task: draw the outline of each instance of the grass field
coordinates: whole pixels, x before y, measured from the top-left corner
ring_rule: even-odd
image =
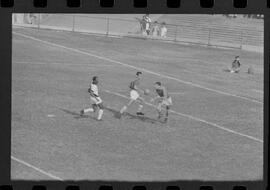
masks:
[[[263,173],[263,55],[258,53],[173,44],[139,39],[100,37],[75,33],[17,28],[13,30],[12,69],[12,154],[11,173],[12,179],[55,180],[127,180],[131,181],[174,180],[255,180],[262,179]],[[167,124],[162,124],[156,121],[156,111],[149,103],[143,108],[147,118],[142,119],[135,117],[136,106],[132,107],[124,117],[118,119],[113,116],[128,100],[128,85],[137,70],[143,71],[142,87],[152,89],[154,81],[160,81],[166,85],[172,96],[174,104]],[[105,105],[103,121],[98,123],[91,114],[79,118],[79,110],[90,105],[87,90],[92,75],[98,75],[100,79],[100,93]],[[239,74],[232,74],[223,71],[231,64],[234,55],[240,55],[243,68]],[[246,73],[248,66],[253,66],[256,74],[250,75]],[[145,97],[148,103],[151,97]]]

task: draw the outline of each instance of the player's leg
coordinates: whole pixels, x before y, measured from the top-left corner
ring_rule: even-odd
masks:
[[[104,108],[102,103],[98,103],[100,104],[97,104],[98,108],[99,108],[97,120],[101,120],[102,118],[102,116],[104,111],[103,110]]]
[[[166,110],[164,122],[166,123],[168,120],[170,106],[172,105],[172,98],[170,97],[165,100],[167,101],[164,101],[164,105],[166,106]]]
[[[131,90],[130,93],[130,100],[127,105],[125,105],[121,108],[120,113],[121,114],[123,114],[132,103],[133,105],[133,102],[135,102],[139,96],[138,92],[135,90]]]
[[[91,102],[93,102],[92,107],[84,109],[83,108],[80,112],[80,114],[82,117],[85,113],[90,112],[95,112],[97,107],[96,103],[95,102],[97,101],[93,101],[92,96],[91,98]]]
[[[97,108],[99,108],[97,120],[101,120],[103,113],[103,106],[102,99],[100,97],[96,97],[96,104]]]
[[[132,103],[136,100],[131,99],[130,100],[127,105],[125,105],[121,108],[120,113],[123,114],[131,104],[134,104]]]
[[[158,115],[158,119],[160,119],[162,115],[162,102],[159,102],[156,109],[157,109]]]
[[[164,122],[166,123],[168,119],[169,113],[169,111],[170,107],[168,106],[166,106],[166,110]]]
[[[92,107],[81,110],[80,113],[81,116],[86,113],[89,112],[95,112],[96,111],[98,106],[97,105],[97,104],[102,102],[102,100],[98,97],[91,97],[91,99],[90,97],[92,104],[93,102]]]
[[[92,107],[81,110],[80,113],[82,115],[88,112],[94,112],[95,110],[96,104],[92,104]]]
[[[143,113],[142,112],[144,101],[145,100],[141,97],[138,97],[137,99],[139,103],[139,105],[136,113],[137,115],[141,115],[141,116],[145,114]]]
[[[239,73],[240,71],[240,67],[236,67],[238,68],[235,68],[235,73]]]

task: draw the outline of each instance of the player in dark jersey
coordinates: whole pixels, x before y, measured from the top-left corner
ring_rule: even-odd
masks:
[[[166,123],[168,119],[169,111],[170,107],[172,104],[172,100],[168,93],[166,88],[162,85],[161,86],[161,82],[156,82],[155,85],[155,90],[157,95],[158,96],[150,100],[153,101],[157,100],[158,104],[157,107],[158,115],[158,119],[160,119],[162,115],[161,113],[162,111],[162,106],[165,106],[166,110],[166,112],[164,122]]]
[[[139,106],[136,114],[139,116],[143,116],[144,114],[143,112],[142,114],[143,102],[144,104],[144,99],[141,97],[140,96],[139,92],[143,93],[144,91],[139,88],[140,81],[140,77],[142,74],[142,72],[137,72],[136,75],[136,79],[131,82],[129,86],[130,92],[130,100],[127,105],[123,106],[121,110],[120,109],[120,114],[122,114],[126,111],[129,106],[133,104],[136,100],[139,102]]]
[[[98,88],[98,77],[96,76],[95,75],[92,79],[92,81],[88,90],[88,91],[90,95],[90,99],[92,103],[92,107],[85,109],[84,109],[80,111],[80,115],[83,116],[85,113],[90,112],[95,112],[98,108],[98,115],[97,120],[101,121],[100,120],[102,119],[103,111],[103,107],[102,100],[99,95]]]

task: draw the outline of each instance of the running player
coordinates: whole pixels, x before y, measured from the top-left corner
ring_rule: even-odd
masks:
[[[133,104],[136,100],[139,101],[139,106],[136,114],[139,116],[143,116],[145,114],[141,112],[143,107],[144,99],[141,97],[140,96],[139,92],[143,93],[145,92],[138,87],[140,83],[139,82],[141,77],[139,76],[142,75],[142,72],[137,72],[136,75],[136,79],[130,83],[129,87],[130,89],[130,100],[127,105],[123,106],[121,110],[120,109],[120,114],[122,114],[126,111],[129,106]]]
[[[157,94],[157,97],[151,99],[151,102],[158,100],[157,110],[158,112],[158,119],[160,119],[162,115],[161,113],[162,109],[162,106],[165,106],[166,110],[166,113],[164,121],[166,123],[168,119],[169,111],[170,107],[172,104],[172,100],[168,93],[166,88],[162,85],[161,86],[161,82],[156,82],[154,87]]]
[[[84,109],[80,111],[80,115],[83,116],[85,113],[90,112],[96,112],[97,109],[98,111],[98,115],[97,120],[101,121],[100,120],[102,119],[103,111],[103,107],[102,100],[99,96],[98,89],[98,77],[96,76],[94,76],[90,85],[90,89],[89,87],[88,91],[90,95],[90,99],[92,103],[92,107],[85,109]]]

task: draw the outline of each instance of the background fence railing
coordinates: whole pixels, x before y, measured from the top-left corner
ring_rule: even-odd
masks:
[[[13,24],[22,26],[49,29],[63,30],[77,32],[83,32],[111,36],[123,36],[154,39],[169,41],[201,44],[211,46],[226,47],[244,49],[248,49],[250,48],[256,50],[260,49],[262,52],[264,43],[263,38],[263,31],[257,30],[249,30],[229,28],[218,26],[201,27],[166,24],[167,32],[166,37],[162,37],[142,34],[140,22],[136,20],[113,18],[89,15],[69,14],[20,14],[24,18],[19,17],[19,14],[13,14]]]

